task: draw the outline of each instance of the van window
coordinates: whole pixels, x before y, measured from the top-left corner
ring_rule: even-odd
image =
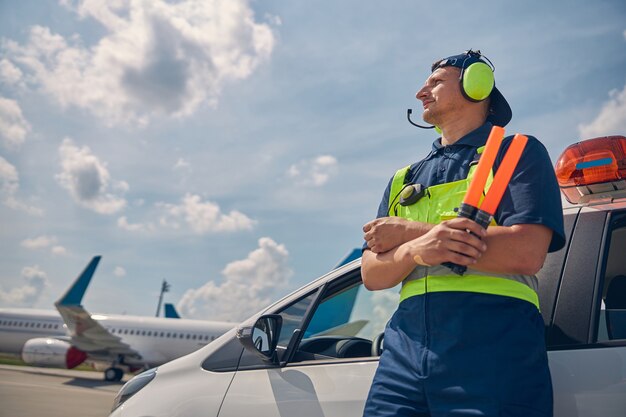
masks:
[[[365,288],[360,280],[358,282],[327,295],[317,308],[306,330],[295,355],[294,361],[337,358],[350,358],[378,356],[379,350],[371,348],[375,344],[379,344],[386,325],[398,305],[400,285],[389,289],[378,291],[370,291]]]
[[[608,254],[606,261],[605,273],[602,288],[602,298],[598,326],[598,335],[597,339],[599,342],[613,340],[626,340],[626,258],[624,255],[626,248],[626,219],[624,216],[616,221],[610,235]]]
[[[300,329],[305,315],[309,307],[315,298],[317,290],[313,292],[293,303],[279,312],[282,318],[282,325],[278,343],[279,348],[280,347],[286,348],[290,341],[294,332],[298,329]]]

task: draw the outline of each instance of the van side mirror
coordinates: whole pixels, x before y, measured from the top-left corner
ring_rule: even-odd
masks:
[[[282,316],[275,314],[268,314],[260,317],[253,326],[246,326],[237,328],[237,337],[241,344],[248,350],[260,357],[264,362],[277,363],[276,350],[282,324]]]

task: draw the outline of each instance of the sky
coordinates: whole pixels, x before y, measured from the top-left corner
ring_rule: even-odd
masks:
[[[155,315],[162,280],[172,285],[165,297],[186,318],[238,321],[332,269],[349,251],[362,245],[362,225],[375,217],[385,186],[396,169],[421,159],[429,150],[437,133],[413,128],[406,120],[406,108],[413,108],[418,119],[422,109],[414,94],[427,78],[432,61],[470,49],[479,49],[494,63],[496,83],[515,113],[506,132],[532,134],[544,143],[554,164],[568,144],[594,137],[626,133],[626,3],[619,0],[525,1],[327,1],[308,2],[227,0],[0,1],[0,307],[51,308],[95,254],[103,257],[82,305],[93,313]]]

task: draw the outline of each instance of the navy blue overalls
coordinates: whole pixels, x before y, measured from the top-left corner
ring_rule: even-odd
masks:
[[[470,269],[462,276],[456,275],[443,265],[419,266],[403,281],[399,306],[385,329],[384,348],[365,407],[364,416],[444,416],[552,417],[552,389],[544,338],[544,324],[539,310],[536,276],[487,274]],[[471,169],[467,178],[429,187],[425,196],[412,206],[399,206],[389,197],[389,214],[434,224],[455,216],[454,208],[459,206],[473,172]],[[402,189],[407,171],[408,167],[398,171],[392,180],[390,196],[396,196]]]

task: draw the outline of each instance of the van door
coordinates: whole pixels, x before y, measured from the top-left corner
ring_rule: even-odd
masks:
[[[626,304],[619,299],[626,300],[626,287],[620,291],[626,279],[626,213],[612,212],[587,208],[582,210],[576,223],[569,247],[554,310],[553,321],[548,333],[549,358],[555,396],[555,417],[623,417],[626,413],[626,321],[622,322],[622,309],[626,314]]]
[[[358,271],[353,271],[350,276],[337,279],[324,290],[323,296],[312,308],[302,327],[304,333],[296,345],[285,351],[289,358],[283,367],[260,367],[252,362],[248,366],[244,358],[229,389],[220,412],[219,417],[251,416],[302,417],[362,417],[365,400],[378,364],[380,336],[397,305],[399,297],[399,286],[390,290],[371,292],[363,287]],[[331,317],[344,317],[341,323],[329,321]]]

